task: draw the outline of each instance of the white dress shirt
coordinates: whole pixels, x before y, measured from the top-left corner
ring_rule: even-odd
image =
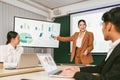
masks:
[[[79,34],[77,39],[76,42],[76,47],[80,48],[81,47],[83,38],[86,32],[87,31],[85,31],[82,37],[79,37],[80,34]]]
[[[111,54],[115,47],[120,43],[120,39],[116,40],[115,42],[111,43],[109,50],[105,59],[105,62]]]
[[[0,61],[3,62],[4,62],[4,67],[13,67],[17,66],[17,64],[19,60],[20,56],[23,52],[23,47],[17,46],[15,50],[14,47],[10,44],[7,45],[4,45],[0,46]]]

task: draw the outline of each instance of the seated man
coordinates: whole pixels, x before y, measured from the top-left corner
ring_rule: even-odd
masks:
[[[102,29],[105,41],[106,40],[111,40],[112,42],[110,50],[107,55],[105,59],[105,60],[102,61],[101,64],[93,67],[84,67],[80,68],[76,67],[69,67],[65,68],[61,74],[59,75],[70,76],[75,78],[75,80],[120,80],[120,7],[115,7],[117,8],[114,8],[107,12],[103,14],[102,19],[103,20]],[[95,75],[94,73],[98,73],[100,75]],[[102,46],[101,44],[100,46]]]

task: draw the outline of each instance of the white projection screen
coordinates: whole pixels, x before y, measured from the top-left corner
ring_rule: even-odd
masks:
[[[53,39],[55,38],[52,37],[56,36],[59,36],[60,32],[60,25],[59,23],[55,23],[51,22],[43,21],[32,19],[24,18],[20,17],[16,17],[15,15],[14,20],[14,31],[18,32],[20,36],[20,46],[35,47],[47,47],[58,48],[59,46],[59,41]]]
[[[73,35],[74,33],[79,31],[78,26],[78,22],[80,19],[84,19],[86,21],[87,27],[87,31],[89,31],[93,32],[94,36],[94,50],[93,48],[92,53],[104,53],[108,52],[109,46],[111,42],[112,41],[105,41],[103,36],[102,29],[102,21],[101,16],[102,18],[103,13],[109,10],[114,7],[119,6],[120,6],[120,5],[114,5],[110,6],[99,8],[88,10],[82,11],[75,13],[71,14],[70,17],[70,28],[71,32],[70,30],[71,33],[69,34]],[[72,47],[72,42],[71,45]]]

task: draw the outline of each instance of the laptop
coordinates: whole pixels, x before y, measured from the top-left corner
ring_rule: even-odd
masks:
[[[59,69],[58,69],[55,62],[52,57],[50,53],[39,53],[38,57],[40,61],[41,65],[42,65],[45,71],[49,76],[56,77],[61,77],[72,78],[70,77],[58,75],[63,71]]]
[[[38,57],[36,53],[25,53],[21,54],[19,61],[16,67],[9,67],[4,69],[10,69],[8,70],[14,69],[18,69],[29,68],[38,67],[39,61]]]

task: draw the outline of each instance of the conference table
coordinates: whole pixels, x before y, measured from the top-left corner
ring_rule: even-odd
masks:
[[[20,69],[10,70],[0,69],[0,80],[75,80],[72,78],[65,78],[55,77],[51,77],[47,75],[42,67],[34,67],[36,68],[32,68]]]

